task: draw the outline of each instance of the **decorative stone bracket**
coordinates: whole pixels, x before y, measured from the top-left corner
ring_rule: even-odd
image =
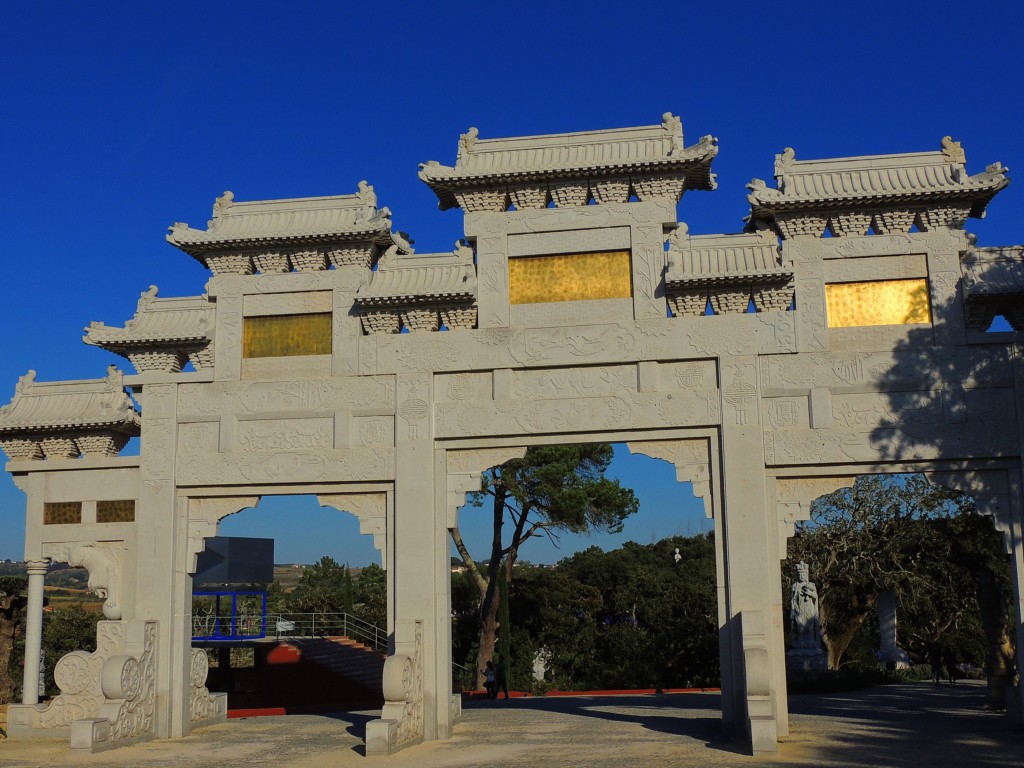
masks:
[[[833,492],[841,488],[852,486],[855,480],[854,476],[842,477],[782,478],[776,479],[776,495],[779,548],[779,556],[783,561],[787,555],[787,541],[795,534],[795,523],[810,519],[812,502],[819,497]]]
[[[395,630],[395,653],[386,660],[383,672],[383,690],[385,701],[380,718],[366,723],[366,755],[388,755],[422,741],[424,734],[424,712],[422,646],[423,621],[398,621]]]
[[[708,438],[693,438],[687,439],[656,441],[641,441],[626,443],[632,454],[639,454],[669,462],[676,467],[676,477],[679,482],[691,482],[694,496],[702,500],[704,506],[705,516],[709,519],[713,518],[712,496],[710,485],[710,447]]]
[[[188,538],[189,574],[195,574],[197,567],[197,555],[205,549],[205,539],[216,536],[219,522],[223,518],[249,508],[257,507],[261,497],[257,496],[248,497],[217,497],[188,499]]]
[[[480,490],[482,474],[486,470],[500,465],[512,459],[523,458],[527,449],[522,446],[461,450],[447,451],[447,528],[452,529],[458,526],[458,510],[465,504],[468,493]]]
[[[385,492],[367,493],[322,494],[317,497],[319,505],[353,513],[359,520],[359,533],[372,535],[374,547],[381,553],[382,566],[386,568],[387,560],[387,518],[388,498]]]
[[[956,471],[924,472],[925,477],[933,484],[949,487],[971,495],[975,502],[979,513],[992,519],[994,528],[1002,534],[1005,552],[1009,555],[1012,551],[1012,516],[1010,502],[1010,490],[1005,470],[989,470],[985,471]],[[776,495],[779,531],[779,551],[781,560],[786,558],[786,541],[794,535],[796,522],[810,520],[811,504],[815,499],[845,487],[853,487],[856,476],[838,477],[782,478],[776,479]]]
[[[54,675],[61,694],[48,703],[33,705],[12,705],[9,709],[9,721],[12,735],[24,736],[69,734],[73,751],[95,752],[155,738],[157,621],[102,621],[97,624],[97,650],[92,653],[73,651],[58,660]]]
[[[55,562],[64,562],[73,567],[84,567],[89,574],[87,588],[104,601],[102,611],[105,618],[114,622],[122,618],[121,589],[123,574],[123,542],[107,542],[87,543],[73,542],[61,544],[47,544],[43,546],[43,556]]]

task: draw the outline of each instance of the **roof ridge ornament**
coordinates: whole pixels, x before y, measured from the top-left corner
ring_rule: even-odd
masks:
[[[212,228],[216,226],[216,222],[224,215],[234,202],[234,193],[227,189],[223,194],[215,199],[212,211],[212,219],[208,221],[208,227]]]
[[[951,136],[947,135],[941,138],[941,151],[949,163],[954,164],[966,164],[966,155],[961,143],[953,140]]]
[[[792,171],[796,158],[795,150],[791,147],[785,147],[782,153],[775,156],[775,175],[779,191],[785,193],[785,182],[784,178],[786,174]]]
[[[668,157],[677,157],[684,152],[684,141],[681,117],[673,115],[670,110],[662,114],[662,127],[671,134],[671,147],[668,153]]]
[[[464,153],[472,152],[479,138],[479,130],[475,127],[470,127],[466,133],[460,135],[459,142],[459,146],[457,156],[457,163]]]

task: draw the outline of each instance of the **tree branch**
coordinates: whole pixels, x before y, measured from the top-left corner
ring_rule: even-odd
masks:
[[[474,583],[480,592],[481,598],[485,596],[487,589],[487,582],[480,573],[474,561],[464,543],[457,525],[455,528],[450,529],[450,534],[455,545]]]

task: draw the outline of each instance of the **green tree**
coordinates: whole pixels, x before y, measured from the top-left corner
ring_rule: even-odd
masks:
[[[892,589],[898,600],[900,641],[909,652],[923,659],[937,651],[962,657],[978,656],[986,630],[982,630],[978,607],[984,598],[983,574],[1003,574],[994,580],[1008,579],[1006,560],[990,522],[977,515],[972,499],[964,493],[929,484],[922,475],[859,477],[853,486],[824,496],[812,503],[811,521],[800,525],[791,543],[785,573],[791,579],[797,562],[805,560],[818,587],[822,636],[828,651],[830,668],[839,668],[857,633],[874,611],[879,593]]]
[[[23,649],[18,647],[23,643],[22,634],[24,630],[24,613],[27,601],[24,593],[27,586],[27,578],[18,576],[0,576],[0,705],[13,701],[18,683],[16,669]]]
[[[469,552],[457,527],[451,530],[452,539],[480,595],[478,649],[476,662],[477,682],[486,663],[493,658],[498,623],[497,618],[500,599],[498,588],[500,570],[510,584],[521,546],[530,539],[543,534],[556,539],[559,532],[593,530],[619,532],[625,518],[637,511],[638,503],[632,491],[604,476],[614,454],[609,444],[579,445],[531,447],[522,459],[514,459],[484,473],[480,491],[470,495],[470,504],[481,506],[490,501],[492,520],[492,539],[486,567],[481,573]],[[505,537],[506,525],[511,532]]]
[[[354,590],[354,598],[355,602],[354,613],[360,618],[382,629],[387,629],[387,596],[386,573],[382,567],[376,564],[370,564],[362,569],[355,581]]]
[[[346,612],[351,613],[354,606],[354,585],[347,565],[342,565],[329,556],[323,556],[320,560],[304,569],[297,587],[288,597],[289,610],[296,613],[335,614]],[[324,632],[340,632],[341,622],[324,618]],[[317,626],[322,626],[318,617]]]
[[[47,695],[56,695],[59,691],[55,684],[53,672],[58,661],[65,655],[76,650],[91,652],[96,650],[96,626],[98,621],[102,619],[102,613],[85,610],[80,604],[73,604],[51,611],[45,618],[42,640],[42,648],[44,652],[46,688]]]

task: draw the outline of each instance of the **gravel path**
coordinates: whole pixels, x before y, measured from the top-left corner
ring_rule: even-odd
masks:
[[[532,698],[468,703],[452,739],[418,745],[389,758],[364,758],[361,738],[366,722],[376,713],[348,713],[243,719],[201,729],[182,740],[150,742],[95,755],[72,755],[65,740],[9,740],[0,742],[0,764],[6,768],[51,768],[56,765],[227,768],[354,766],[392,768],[557,766],[561,768],[619,768],[623,766],[875,766],[898,768],[906,766],[998,768],[1024,763],[1024,732],[1009,728],[1004,716],[983,711],[983,687],[970,683],[953,686],[923,683],[882,687],[848,694],[791,697],[791,733],[775,755],[751,757],[720,737],[720,696],[710,693],[628,696]]]

